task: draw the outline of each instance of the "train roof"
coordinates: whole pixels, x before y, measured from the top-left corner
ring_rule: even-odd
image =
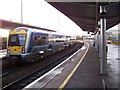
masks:
[[[25,27],[19,27],[15,28],[17,30],[22,29],[28,31],[28,30],[32,32],[36,32],[40,33],[51,34],[57,36],[67,36],[67,35],[57,32],[47,31],[41,30],[43,29],[38,29]]]
[[[37,32],[45,33],[48,34],[48,32],[51,32],[49,31],[45,31],[41,29],[38,29],[26,27],[19,27],[15,28],[15,30],[19,30],[22,29],[26,31]]]

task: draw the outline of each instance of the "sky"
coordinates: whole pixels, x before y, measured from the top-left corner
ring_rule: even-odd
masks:
[[[108,31],[119,30],[120,30],[120,23],[117,25],[116,25],[106,31]]]
[[[56,9],[50,5],[45,1],[44,0],[0,0],[0,19],[8,20],[21,23],[26,24],[37,26],[44,28],[55,30],[58,32],[63,33],[67,35],[79,35],[79,36],[87,34],[87,32],[83,32],[82,29],[67,17]],[[6,36],[8,35],[8,31],[2,30],[0,30],[0,35],[2,36]],[[23,14],[22,15],[23,19],[22,17],[23,22],[21,22],[21,1],[22,1],[22,9],[23,7],[22,12]],[[118,26],[114,26],[116,27],[112,27],[114,28],[118,28]]]
[[[61,33],[63,33],[67,35],[80,35],[80,36],[84,34],[84,33],[81,28],[68,18],[63,14],[43,0],[22,0],[23,11],[22,9],[23,16],[22,14],[23,20],[22,18],[23,22],[22,23],[32,25],[41,27],[55,30]],[[16,22],[20,22],[21,23],[21,0],[0,0],[0,19],[8,20]],[[5,32],[1,31],[0,35],[4,33],[5,36]],[[7,33],[6,34],[7,36]]]

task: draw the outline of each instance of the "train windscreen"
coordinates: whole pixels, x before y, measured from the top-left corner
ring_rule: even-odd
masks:
[[[26,34],[12,34],[14,35],[10,35],[9,38],[8,46],[25,46],[26,40]]]

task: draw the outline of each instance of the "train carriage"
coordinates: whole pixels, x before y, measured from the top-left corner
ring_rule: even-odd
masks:
[[[66,38],[67,37],[61,34],[59,34],[55,32],[53,33],[54,32],[49,32],[35,29],[24,27],[19,27],[17,28],[16,29],[11,31],[9,35],[7,49],[7,57],[8,57],[10,61],[16,62],[20,61],[24,62],[25,61],[29,62],[39,59],[41,57],[43,57],[55,52],[59,51],[70,45],[71,42],[70,39]]]

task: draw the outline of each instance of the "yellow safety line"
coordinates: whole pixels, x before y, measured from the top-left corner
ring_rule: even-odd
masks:
[[[89,49],[89,44],[87,42],[88,46],[88,47],[86,51],[78,63],[75,67],[71,72],[69,75],[59,87],[58,90],[62,90],[67,83],[71,77],[75,72],[81,63],[87,53]]]

